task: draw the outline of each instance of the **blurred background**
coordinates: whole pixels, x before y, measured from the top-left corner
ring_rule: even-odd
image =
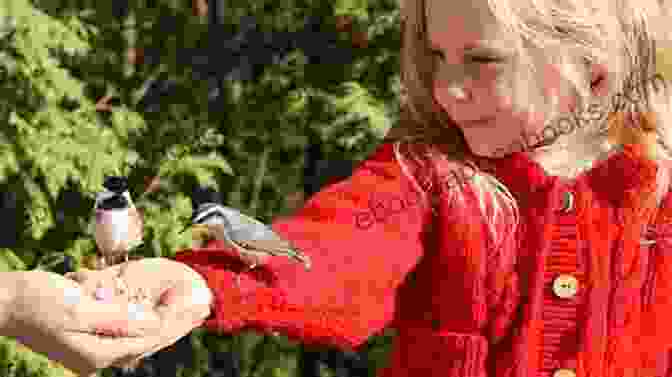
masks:
[[[0,0],[0,159],[0,214],[4,224],[0,239],[0,271],[41,269],[62,274],[88,265],[96,247],[88,229],[95,191],[100,191],[104,175],[126,175],[130,178],[131,192],[145,216],[145,243],[135,256],[168,256],[190,244],[189,233],[178,234],[191,215],[190,193],[204,186],[221,191],[227,205],[269,223],[276,217],[289,214],[322,187],[343,178],[376,147],[399,116],[399,25],[398,0],[135,0]],[[372,377],[386,361],[392,333],[376,335],[355,354],[326,348],[306,348],[285,338],[248,333],[232,336],[217,335],[198,329],[147,360],[131,375],[111,367],[98,374],[102,376],[151,377]],[[71,376],[69,371],[9,339],[0,337],[0,377],[34,377]],[[669,80],[672,69],[671,50],[660,48],[661,71]]]

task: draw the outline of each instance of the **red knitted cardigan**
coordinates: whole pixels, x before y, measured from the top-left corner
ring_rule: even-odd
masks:
[[[580,344],[576,345],[576,362],[577,376],[593,377],[654,376],[651,372],[657,370],[660,355],[671,347],[672,324],[664,318],[672,316],[670,274],[672,255],[669,246],[669,225],[672,218],[672,198],[668,194],[659,211],[655,201],[657,164],[645,157],[640,145],[625,145],[622,152],[612,156],[577,179],[572,185],[576,198],[577,237],[589,251],[586,275],[586,305],[578,319]],[[499,160],[494,164],[494,173],[514,194],[522,210],[523,226],[518,247],[518,274],[530,283],[527,294],[530,298],[527,303],[522,302],[524,317],[519,333],[515,363],[523,362],[530,366],[542,365],[541,356],[543,305],[539,305],[548,282],[543,273],[548,263],[542,250],[547,250],[559,225],[553,213],[553,203],[559,203],[562,192],[568,185],[560,189],[558,178],[547,175],[540,166],[523,154],[514,154],[511,158]],[[653,237],[658,243],[654,248],[640,247],[640,240]],[[565,248],[575,257],[581,245],[575,244]],[[567,266],[570,271],[577,266]],[[530,371],[529,367],[517,369]],[[536,374],[519,373],[523,376]]]
[[[274,222],[273,228],[313,258],[315,268],[309,273],[282,258],[272,258],[268,267],[243,273],[241,290],[233,284],[234,276],[245,268],[222,243],[212,242],[202,249],[185,250],[174,257],[202,274],[215,295],[213,314],[204,325],[213,330],[231,332],[250,327],[264,332],[277,331],[307,343],[328,343],[352,349],[390,323],[408,335],[398,337],[390,367],[382,373],[386,376],[412,376],[414,371],[429,371],[426,375],[465,377],[478,375],[486,369],[487,343],[491,343],[489,370],[499,376],[537,376],[541,355],[545,253],[557,227],[553,212],[565,186],[522,153],[492,163],[490,170],[514,195],[521,209],[522,224],[515,237],[514,252],[499,249],[497,256],[483,248],[480,222],[451,224],[437,232],[459,236],[462,244],[444,245],[443,250],[472,250],[468,264],[476,266],[487,265],[484,274],[464,275],[449,263],[427,265],[426,230],[435,221],[399,168],[391,144],[384,144],[347,179],[318,192],[296,215]],[[625,148],[572,183],[576,194],[577,232],[590,250],[586,285],[588,301],[581,325],[582,345],[576,344],[578,376],[625,377],[656,367],[654,358],[672,345],[672,298],[672,247],[671,243],[672,198],[667,195],[660,212],[654,206],[657,165],[643,157],[641,147],[626,144]],[[409,356],[398,350],[423,333],[409,328],[431,328],[438,312],[439,319],[473,316],[475,325],[453,320],[449,334],[474,334],[449,338],[455,352],[443,353],[440,358],[426,359],[433,353],[407,347]],[[653,249],[640,248],[639,240],[652,233],[658,244]],[[450,287],[469,287],[469,297],[459,290],[435,288],[446,283]],[[402,358],[412,363],[395,369]],[[404,318],[401,312],[416,313],[413,319]],[[501,257],[514,254],[515,264]],[[618,256],[617,271],[612,271],[616,252]],[[489,322],[490,333],[485,334],[483,322]],[[486,263],[495,258],[504,263]],[[604,331],[610,325],[609,338]]]

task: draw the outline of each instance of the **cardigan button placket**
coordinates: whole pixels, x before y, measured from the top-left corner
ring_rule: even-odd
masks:
[[[579,344],[580,332],[578,328],[579,315],[579,308],[585,299],[581,290],[581,282],[584,281],[586,272],[582,260],[583,247],[577,229],[577,202],[574,190],[570,185],[561,184],[556,200],[555,209],[556,214],[548,250],[545,259],[544,283],[548,288],[544,288],[544,308],[541,314],[541,341],[540,346],[542,356],[540,362],[539,377],[575,377],[575,370],[573,365],[568,365],[567,360],[576,357],[576,350],[567,348],[569,344]]]

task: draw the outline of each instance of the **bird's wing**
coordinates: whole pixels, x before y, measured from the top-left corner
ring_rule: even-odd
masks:
[[[229,235],[234,240],[260,240],[280,242],[284,242],[289,245],[290,244],[274,232],[269,226],[234,209],[224,207],[222,213],[223,211],[224,218]]]
[[[94,205],[90,213],[90,221],[86,231],[89,236],[95,236],[96,219],[96,215],[98,207],[104,200],[109,198],[113,196],[114,194],[107,190],[102,190],[104,191],[97,192],[95,196],[95,200]]]
[[[227,223],[225,227],[227,231],[229,238],[238,245],[252,251],[258,251],[265,252],[272,255],[285,255],[304,263],[309,269],[310,263],[310,259],[302,253],[288,241],[281,237],[268,226],[259,221],[248,216],[232,208],[224,207],[222,210],[224,218]]]
[[[306,269],[310,270],[312,263],[310,257],[295,249],[293,246],[282,240],[279,242],[275,240],[250,240],[246,241],[239,241],[238,244],[248,250],[254,253],[266,253],[273,256],[285,256],[304,264]]]
[[[241,246],[252,251],[263,251],[267,252],[272,255],[280,255],[295,251],[291,244],[286,241],[282,240],[276,241],[277,240],[251,239],[242,239],[235,241]]]

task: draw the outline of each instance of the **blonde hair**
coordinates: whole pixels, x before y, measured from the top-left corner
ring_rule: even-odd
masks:
[[[655,118],[655,138],[636,138],[659,159],[669,158],[672,141],[672,119],[671,98],[667,85],[659,80],[650,81],[656,72],[656,44],[671,41],[669,28],[664,25],[670,13],[660,0],[488,0],[491,11],[497,21],[515,36],[520,67],[516,71],[514,104],[535,103],[543,97],[528,95],[540,91],[533,86],[538,82],[525,74],[538,74],[539,63],[554,64],[572,85],[578,101],[577,111],[584,111],[591,102],[590,90],[584,72],[567,60],[567,56],[580,57],[585,63],[595,63],[608,68],[608,92],[604,99],[618,105],[610,109],[610,116],[621,110],[631,102],[639,102],[638,106],[627,110]],[[402,86],[400,123],[388,133],[387,140],[396,142],[396,159],[431,207],[431,193],[441,179],[440,164],[458,167],[477,157],[472,155],[461,132],[448,115],[435,101],[432,92],[433,68],[428,46],[425,12],[426,0],[400,0],[402,25],[401,74]],[[508,190],[490,174],[478,170],[477,175],[484,179],[465,180],[449,189],[452,200],[464,199],[465,190],[475,190],[479,195],[479,204],[495,248],[503,212],[515,213],[514,226],[519,222],[517,204]],[[611,148],[633,140],[624,140],[623,132],[613,132],[606,117],[556,140],[579,161],[581,154],[594,155],[596,151],[608,152]],[[427,169],[418,169],[433,174],[433,179],[412,174],[407,164],[411,161]],[[574,169],[573,175],[590,166],[595,160],[588,159]],[[413,141],[414,146],[403,153],[400,144]],[[617,94],[637,101],[615,101]],[[485,206],[492,206],[493,211],[484,211]]]

